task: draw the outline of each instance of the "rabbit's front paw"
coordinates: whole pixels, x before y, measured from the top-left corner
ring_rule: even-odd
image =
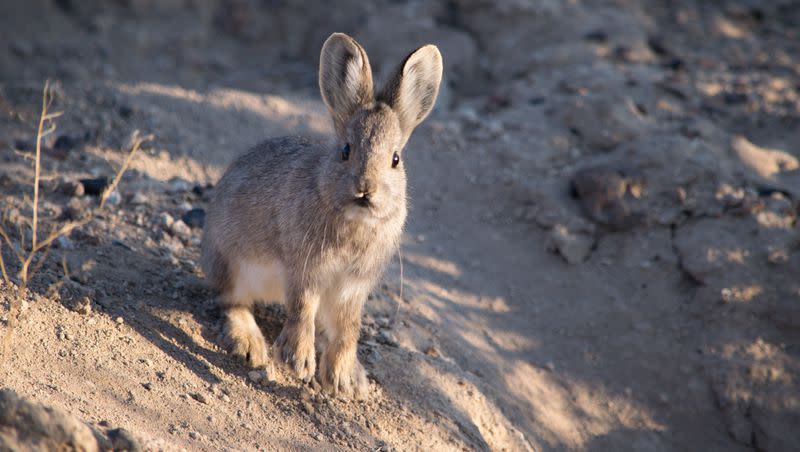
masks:
[[[223,331],[224,337],[223,341],[230,351],[243,359],[252,367],[270,367],[271,363],[266,342],[251,313],[245,309],[233,309],[228,311]]]
[[[275,357],[280,362],[287,364],[302,381],[309,382],[313,378],[316,367],[314,341],[314,334],[303,334],[300,328],[287,326],[285,326],[273,345]]]
[[[324,354],[321,362],[320,381],[322,388],[337,397],[362,399],[366,397],[369,387],[366,371],[357,359],[346,359],[340,355],[329,357],[329,355]]]

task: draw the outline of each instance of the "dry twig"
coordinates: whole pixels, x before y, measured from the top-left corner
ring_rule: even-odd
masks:
[[[71,221],[53,229],[44,240],[38,241],[38,222],[39,186],[42,179],[41,172],[41,144],[44,137],[54,132],[56,127],[52,120],[60,116],[62,112],[49,113],[48,110],[54,100],[48,80],[44,85],[41,113],[37,131],[34,164],[33,199],[31,200],[32,218],[30,222],[31,238],[30,250],[26,254],[22,243],[24,236],[23,225],[19,224],[20,230],[20,244],[16,247],[4,227],[5,215],[0,221],[0,272],[7,287],[13,287],[12,282],[3,259],[2,249],[4,243],[10,248],[19,262],[18,281],[10,304],[8,322],[4,339],[3,352],[0,365],[7,359],[12,336],[22,305],[27,293],[28,284],[32,277],[41,267],[49,254],[50,246],[60,237],[68,236],[72,231],[91,222],[100,210],[104,208],[109,195],[115,190],[134,155],[145,141],[151,140],[152,136],[140,137],[137,130],[134,134],[131,147],[123,164],[117,172],[112,182],[102,193],[99,205],[90,215],[78,221]],[[32,269],[31,265],[39,255],[37,263]]]

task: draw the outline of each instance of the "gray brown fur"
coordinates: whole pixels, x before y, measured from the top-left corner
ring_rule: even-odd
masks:
[[[332,115],[336,137],[328,142],[299,137],[270,139],[234,161],[219,182],[209,209],[202,247],[202,265],[207,279],[219,292],[225,315],[225,340],[234,353],[244,356],[253,367],[272,365],[267,346],[251,312],[253,303],[283,301],[287,304],[287,320],[273,348],[276,359],[289,365],[304,381],[314,377],[316,369],[315,340],[322,351],[318,378],[324,389],[343,395],[363,395],[367,388],[366,374],[355,356],[363,303],[399,244],[406,215],[406,176],[402,161],[396,168],[391,167],[394,152],[401,153],[413,129],[424,119],[433,107],[441,78],[441,57],[434,45],[423,46],[404,60],[376,101],[374,97],[371,70],[365,50],[349,36],[336,33],[324,43],[320,60],[320,92]],[[343,161],[339,152],[349,142],[351,152],[349,160]]]

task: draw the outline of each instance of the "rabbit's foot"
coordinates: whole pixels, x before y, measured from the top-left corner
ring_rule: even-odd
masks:
[[[239,307],[227,309],[223,333],[224,337],[223,341],[230,351],[234,354],[241,357],[252,367],[270,367],[271,363],[266,342],[250,310],[246,308]]]
[[[314,377],[316,366],[314,340],[314,336],[313,332],[309,334],[303,331],[301,327],[297,327],[285,325],[275,342],[273,348],[276,360],[287,364],[302,381],[309,382]]]
[[[319,380],[323,389],[337,397],[363,399],[367,396],[369,387],[366,371],[360,363],[355,357],[349,359],[342,353],[324,353],[321,359]]]

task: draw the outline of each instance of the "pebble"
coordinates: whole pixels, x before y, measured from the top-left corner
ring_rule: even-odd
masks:
[[[185,212],[182,218],[183,222],[191,228],[202,228],[204,225],[206,213],[204,209],[198,208],[193,208]]]
[[[106,204],[112,206],[116,206],[120,204],[121,202],[121,196],[118,191],[115,190],[108,195],[106,199]]]
[[[393,333],[386,330],[382,330],[377,337],[378,342],[394,347],[398,346],[398,343]]]
[[[201,393],[191,393],[190,396],[197,401],[204,404],[208,404],[208,401],[206,397]]]
[[[80,182],[72,181],[63,181],[57,186],[56,191],[65,195],[72,197],[79,197],[85,195],[85,189],[84,185]]]
[[[170,231],[176,236],[182,238],[187,238],[191,236],[191,230],[183,220],[179,219],[174,221],[170,227]]]
[[[181,178],[176,177],[169,180],[170,192],[182,192],[189,191],[190,187],[189,183]]]
[[[92,310],[92,304],[91,299],[87,296],[82,296],[75,305],[73,310],[79,314],[83,315],[87,315],[91,314]]]
[[[120,316],[116,317],[115,321],[117,324],[121,324],[124,323],[124,319]]]
[[[263,380],[265,376],[264,372],[262,371],[256,370],[252,370],[248,372],[248,378],[255,383],[257,383]]]
[[[165,212],[161,212],[163,213],[160,213],[157,219],[158,224],[166,228],[170,228],[174,222],[174,219],[169,213]]]
[[[68,151],[74,148],[77,144],[77,140],[67,135],[62,135],[58,137],[53,145],[53,148],[59,150]]]
[[[75,249],[75,245],[73,241],[67,237],[63,236],[59,236],[56,240],[54,246],[55,244],[55,247],[67,250]]]
[[[153,387],[152,383],[151,382],[147,382],[142,384],[143,388],[147,390],[147,391],[151,391]]]
[[[382,358],[380,354],[376,349],[372,348],[371,349],[370,348],[366,357],[366,362],[373,365],[378,363],[381,359]]]
[[[311,436],[314,440],[318,441],[322,441],[323,437],[322,436],[319,432],[314,432]]]
[[[131,198],[130,203],[134,205],[140,205],[148,203],[148,198],[144,193],[140,192],[135,192]]]

